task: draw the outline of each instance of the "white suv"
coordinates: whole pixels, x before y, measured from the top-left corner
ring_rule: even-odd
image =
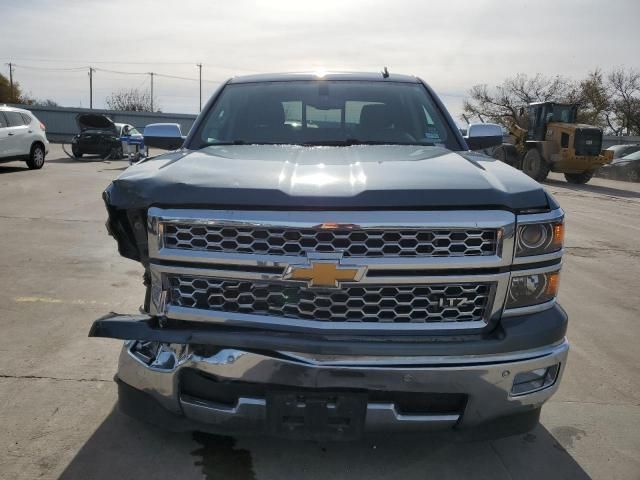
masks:
[[[25,160],[30,169],[40,169],[44,165],[45,157],[48,152],[49,144],[45,134],[45,127],[31,112],[27,110],[0,105],[0,161],[4,161],[20,159]]]

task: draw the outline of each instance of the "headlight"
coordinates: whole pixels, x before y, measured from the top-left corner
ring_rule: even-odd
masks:
[[[558,221],[543,223],[532,223],[520,225],[517,230],[516,249],[516,256],[519,257],[545,254],[558,251],[562,248],[564,237],[564,225],[562,220]]]
[[[557,295],[559,284],[559,270],[549,272],[525,274],[512,277],[506,304],[506,309],[530,306],[545,303],[554,299]]]

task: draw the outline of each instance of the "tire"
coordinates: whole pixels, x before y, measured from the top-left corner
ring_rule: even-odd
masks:
[[[492,157],[498,160],[506,163],[506,159],[507,159],[506,153],[503,147],[499,146],[495,148]]]
[[[26,162],[29,169],[40,169],[43,167],[45,160],[45,152],[44,148],[42,144],[36,143],[31,148],[30,152],[29,157]]]
[[[567,182],[573,184],[585,184],[590,181],[593,176],[593,171],[586,171],[581,173],[565,173],[564,175]]]
[[[629,169],[626,173],[626,179],[631,182],[636,182],[640,181],[640,171],[637,169]]]
[[[493,158],[501,161],[515,168],[519,168],[519,154],[516,148],[512,145],[502,145],[495,148],[493,154]]]
[[[82,158],[83,154],[84,153],[80,152],[76,146],[72,146],[72,153],[74,157],[78,159]]]
[[[527,151],[522,163],[522,171],[538,182],[542,182],[547,178],[550,169],[549,166],[539,153],[537,149],[533,148]]]

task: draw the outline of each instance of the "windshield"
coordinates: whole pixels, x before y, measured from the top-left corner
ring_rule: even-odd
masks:
[[[573,106],[563,105],[553,105],[552,120],[553,122],[568,123],[575,123],[576,121],[575,114],[576,110]]]
[[[326,81],[320,80],[230,84],[225,87],[195,134],[190,147],[196,149],[222,144],[279,144],[344,146],[363,144],[440,145],[455,149],[458,144],[423,85],[418,83],[408,83],[353,81]]]
[[[640,160],[640,151],[636,151],[636,152],[629,154],[619,159],[619,161],[639,160]]]

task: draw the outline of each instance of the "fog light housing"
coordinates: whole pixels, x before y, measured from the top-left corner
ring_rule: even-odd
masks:
[[[133,345],[130,350],[133,355],[138,359],[147,365],[150,365],[155,359],[157,355],[160,344],[158,342],[146,341],[136,341]]]
[[[560,369],[560,364],[556,364],[552,366],[541,368],[525,372],[518,373],[514,378],[513,384],[510,395],[515,396],[529,394],[549,387],[555,383]]]

